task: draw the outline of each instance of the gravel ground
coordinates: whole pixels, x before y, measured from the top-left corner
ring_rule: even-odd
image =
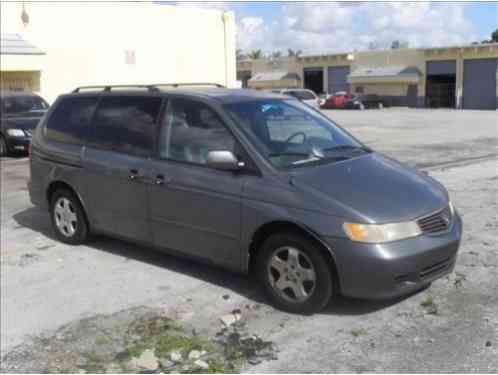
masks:
[[[27,369],[18,353],[46,350],[40,336],[51,337],[63,327],[75,326],[99,316],[115,316],[117,312],[138,308],[155,309],[211,338],[221,329],[220,317],[236,309],[240,309],[248,331],[274,343],[279,350],[277,359],[243,367],[246,372],[491,372],[498,372],[498,208],[498,114],[492,111],[412,110],[394,109],[355,111],[325,111],[328,115],[370,146],[407,163],[427,170],[447,187],[464,220],[464,235],[455,271],[452,275],[437,281],[429,288],[400,300],[377,302],[342,298],[319,314],[308,317],[283,313],[269,306],[250,280],[218,269],[182,260],[131,244],[107,238],[98,238],[88,245],[72,247],[54,240],[47,214],[31,205],[27,193],[28,164],[26,158],[6,158],[1,161],[1,338],[2,370],[42,371],[42,366],[34,362]]]

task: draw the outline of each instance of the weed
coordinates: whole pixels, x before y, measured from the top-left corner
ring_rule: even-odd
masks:
[[[367,330],[363,328],[357,328],[359,329],[355,329],[351,330],[351,334],[355,337],[363,336],[368,334]]]
[[[438,314],[438,308],[432,296],[429,295],[419,304],[426,309],[426,312],[427,314],[436,315]]]

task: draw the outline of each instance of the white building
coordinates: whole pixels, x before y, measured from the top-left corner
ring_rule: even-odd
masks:
[[[1,84],[4,89],[23,89],[37,91],[51,103],[59,94],[84,85],[192,82],[210,82],[232,87],[236,85],[235,40],[235,25],[233,13],[217,10],[148,3],[40,3],[20,2],[10,3],[0,2],[2,45],[0,60]]]

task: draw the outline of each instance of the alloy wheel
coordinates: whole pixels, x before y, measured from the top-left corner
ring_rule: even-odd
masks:
[[[294,303],[301,303],[307,300],[313,294],[316,284],[316,272],[310,259],[305,253],[294,247],[287,246],[276,249],[273,253],[268,264],[268,275],[271,286],[278,295],[287,301]]]

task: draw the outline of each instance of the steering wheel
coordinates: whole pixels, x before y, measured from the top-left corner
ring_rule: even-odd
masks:
[[[290,143],[294,138],[298,136],[302,136],[303,138],[302,144],[306,142],[307,137],[305,133],[301,131],[293,134],[286,139],[285,143]]]

